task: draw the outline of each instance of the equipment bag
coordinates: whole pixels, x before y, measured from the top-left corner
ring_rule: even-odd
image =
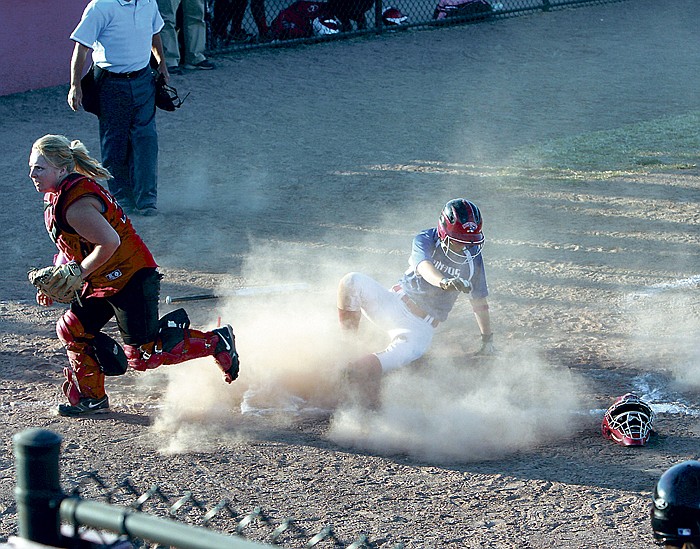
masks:
[[[100,116],[99,83],[99,78],[95,76],[94,65],[93,63],[81,79],[82,101],[82,105],[84,110],[97,116]]]
[[[458,18],[471,21],[488,19],[493,13],[493,6],[486,0],[439,0],[433,15],[433,19],[441,20],[448,18]]]
[[[328,6],[327,2],[316,2],[304,0],[298,0],[280,12],[270,25],[270,29],[275,39],[282,40],[305,38],[310,37],[314,35],[313,22],[316,18],[332,17],[332,14]]]

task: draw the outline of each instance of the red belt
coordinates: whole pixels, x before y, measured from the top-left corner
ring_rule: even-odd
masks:
[[[424,311],[412,300],[407,296],[400,285],[396,284],[390,289],[394,292],[397,293],[409,311],[414,315],[430,324],[434,329],[439,325],[439,321]]]

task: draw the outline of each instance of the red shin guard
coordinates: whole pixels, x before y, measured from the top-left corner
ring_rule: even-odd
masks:
[[[66,349],[70,368],[64,368],[64,373],[66,380],[63,384],[63,391],[71,404],[76,405],[82,397],[99,399],[105,396],[104,380],[105,376],[102,372],[96,359],[94,348],[91,344],[94,336],[86,333],[80,321],[74,313],[69,310],[57,322],[57,334]]]
[[[138,347],[124,344],[124,349],[130,367],[136,370],[142,371],[156,368],[164,364],[176,364],[190,360],[214,355],[219,336],[211,332],[203,332],[191,329],[167,328],[160,332],[155,342],[145,344]],[[167,333],[171,331],[178,331],[178,333]],[[178,340],[175,344],[173,338]]]

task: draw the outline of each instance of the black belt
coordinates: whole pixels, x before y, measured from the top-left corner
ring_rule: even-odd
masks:
[[[391,290],[398,294],[408,310],[414,315],[430,324],[434,329],[439,325],[439,321],[424,311],[412,300],[405,294],[402,288],[398,283],[391,288]]]
[[[146,71],[150,69],[150,65],[136,71],[118,73],[109,71],[101,68],[99,69],[104,72],[105,76],[114,78],[125,79],[134,79],[139,77],[143,75]]]

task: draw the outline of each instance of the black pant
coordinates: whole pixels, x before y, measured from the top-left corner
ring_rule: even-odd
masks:
[[[216,0],[214,4],[212,23],[212,33],[215,38],[226,38],[228,35],[228,29],[229,21],[231,24],[230,33],[236,33],[242,31],[242,25],[248,0]],[[251,14],[261,34],[266,34],[268,30],[267,25],[264,0],[250,0]]]
[[[91,297],[82,300],[82,306],[76,302],[71,304],[71,310],[79,319],[88,334],[98,334],[111,318],[115,317],[119,329],[125,344],[134,346],[138,346],[154,341],[158,332],[158,309],[161,276],[155,268],[144,268],[135,273],[124,288],[112,296],[99,298]]]

